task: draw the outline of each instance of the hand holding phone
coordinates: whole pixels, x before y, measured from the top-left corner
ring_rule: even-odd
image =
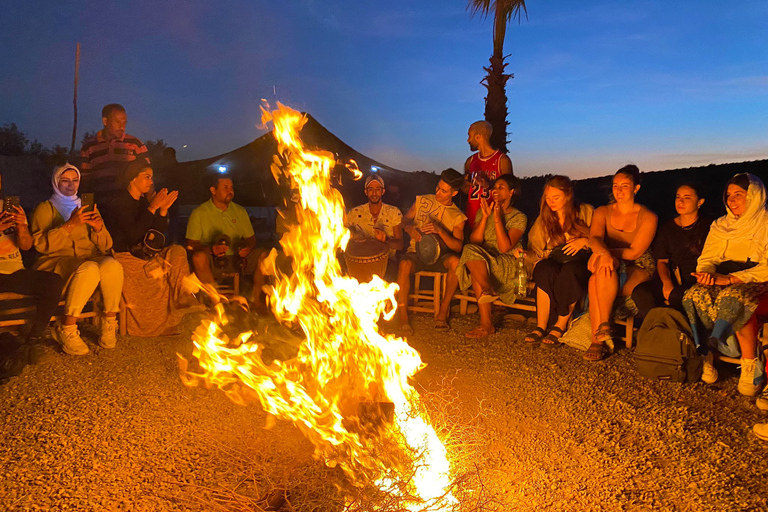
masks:
[[[83,193],[81,196],[81,206],[83,212],[92,212],[94,205],[94,193]]]
[[[3,201],[2,223],[3,233],[7,235],[15,233],[16,229],[16,225],[20,222],[18,218],[18,210],[21,210],[23,216],[23,211],[20,207],[20,200],[19,196],[6,196]],[[26,216],[23,217],[24,222],[22,223],[26,224]]]

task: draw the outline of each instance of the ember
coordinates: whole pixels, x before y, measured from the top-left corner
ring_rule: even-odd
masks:
[[[336,161],[330,153],[306,150],[297,135],[306,120],[300,113],[279,104],[276,111],[262,109],[264,125],[272,121],[281,159],[271,168],[277,180],[284,175],[301,194],[296,223],[281,241],[285,254],[293,259],[293,274],[286,275],[275,269],[275,283],[268,291],[272,311],[282,326],[299,327],[304,339],[298,341],[295,356],[287,360],[264,358],[264,348],[271,345],[274,329],[259,323],[255,329],[232,332],[230,318],[221,304],[217,306],[217,319],[205,322],[194,334],[195,353],[203,372],[189,373],[183,361],[182,376],[190,386],[201,382],[221,388],[234,400],[242,404],[255,397],[269,415],[294,422],[315,446],[315,455],[329,466],[339,466],[353,485],[361,486],[373,482],[383,491],[399,495],[409,510],[451,510],[456,502],[450,492],[450,470],[446,451],[430,422],[417,392],[408,381],[423,366],[419,354],[402,339],[380,333],[376,322],[382,317],[391,318],[396,309],[395,286],[376,277],[364,284],[342,274],[336,255],[349,241],[349,232],[343,225],[344,205],[341,196],[331,186],[331,173]]]

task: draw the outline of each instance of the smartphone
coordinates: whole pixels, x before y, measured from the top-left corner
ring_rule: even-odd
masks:
[[[14,214],[15,210],[14,211],[13,206],[20,206],[20,200],[19,196],[6,196],[3,201],[3,213],[9,212]],[[10,235],[16,232],[16,228],[15,225],[6,228],[3,233],[7,235]]]
[[[89,212],[94,211],[94,193],[81,193],[81,205],[83,208],[82,212]]]
[[[14,206],[20,206],[20,196],[8,196],[4,198],[3,207],[3,211],[7,211],[14,212]]]

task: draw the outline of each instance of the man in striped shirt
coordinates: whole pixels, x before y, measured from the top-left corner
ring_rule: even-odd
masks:
[[[125,133],[127,116],[124,107],[118,104],[108,104],[102,110],[102,121],[105,129],[98,131],[96,136],[88,139],[84,142],[81,151],[82,160],[81,169],[83,185],[80,190],[93,192],[97,194],[96,200],[103,204],[121,188],[118,177],[121,170],[138,156],[143,154],[144,158],[148,158],[146,146],[137,138]]]

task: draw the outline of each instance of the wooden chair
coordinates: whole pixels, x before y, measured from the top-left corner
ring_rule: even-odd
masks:
[[[35,311],[36,309],[30,296],[8,292],[0,292],[0,330],[18,327],[29,323],[29,314]],[[96,325],[100,316],[101,312],[100,302],[101,298],[98,288],[88,301],[84,310],[79,319],[87,319],[94,325]],[[59,308],[63,308],[66,302],[62,299],[59,303]],[[57,317],[53,316],[50,321],[55,321]]]
[[[236,296],[240,294],[240,272],[233,272],[231,273],[227,273],[221,274],[221,277],[231,281],[232,284],[219,282],[217,280],[217,289],[221,294],[230,298],[233,296]]]
[[[512,304],[507,304],[499,299],[493,302],[494,305],[508,308],[509,309],[530,313],[531,312],[535,313],[536,309],[536,303],[535,298],[530,295],[535,287],[535,283],[529,279],[527,287],[527,295],[524,297],[520,297]],[[454,295],[454,299],[459,299],[459,312],[463,315],[467,314],[468,305],[471,303],[476,303],[476,298],[472,295],[459,292]]]
[[[413,293],[409,294],[409,298],[414,302],[408,305],[408,310],[414,312],[423,312],[432,313],[436,317],[439,311],[441,302],[445,287],[445,272],[438,272],[423,271],[414,273],[414,285],[412,289]],[[432,280],[432,288],[421,289],[422,281],[424,278]]]
[[[614,321],[615,324],[624,327],[624,339],[626,348],[632,348],[633,343],[634,329],[634,322],[636,316],[632,315],[627,318],[623,320],[618,319]]]

